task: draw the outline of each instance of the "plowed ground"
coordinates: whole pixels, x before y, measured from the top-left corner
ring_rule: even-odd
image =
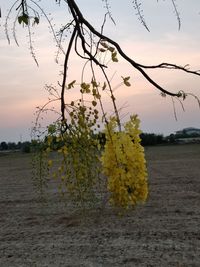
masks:
[[[4,155],[0,154],[0,267],[54,267],[76,266],[95,267],[136,266],[169,267],[173,266],[180,267],[200,267],[200,145],[181,145],[173,146],[147,147],[146,156],[148,164],[149,180],[149,198],[146,204],[138,207],[121,218],[111,208],[107,207],[103,210],[92,209],[85,212],[85,216],[67,200],[63,203],[53,189],[49,190],[48,202],[44,203],[38,199],[31,181],[31,174],[30,155],[17,153]]]

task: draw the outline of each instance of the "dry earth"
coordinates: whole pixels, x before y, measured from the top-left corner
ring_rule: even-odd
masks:
[[[107,207],[103,211],[89,210],[85,218],[79,211],[73,209],[70,203],[60,202],[58,196],[51,190],[48,203],[45,204],[38,200],[31,182],[30,156],[18,154],[6,155],[0,155],[0,267],[38,267],[77,266],[93,267],[126,266],[193,267],[200,267],[200,145],[179,145],[181,146],[155,147],[147,147],[146,156],[148,160],[149,182],[149,198],[146,205],[138,207],[123,217],[119,217],[114,211]]]

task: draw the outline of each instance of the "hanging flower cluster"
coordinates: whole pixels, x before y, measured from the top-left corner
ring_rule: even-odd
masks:
[[[92,135],[92,132],[87,132],[81,131],[84,129],[76,129],[76,133],[70,132],[66,132],[61,138],[63,145],[58,151],[62,156],[63,159],[60,166],[58,167],[58,171],[54,174],[55,178],[59,179],[61,178],[59,185],[60,187],[60,191],[63,192],[68,191],[73,198],[84,207],[84,202],[87,202],[87,200],[95,201],[95,196],[94,189],[98,179],[100,171],[99,168],[100,165],[96,147],[97,147],[96,141]]]
[[[59,160],[59,165],[57,166],[57,170],[53,172],[53,176],[58,182],[58,187],[59,191],[62,195],[67,192],[68,192],[73,199],[82,206],[88,201],[93,202],[96,200],[95,191],[95,187],[98,181],[100,173],[100,165],[99,158],[98,141],[92,128],[91,125],[96,115],[96,113],[91,114],[87,113],[88,109],[81,106],[78,109],[70,114],[71,118],[71,122],[67,130],[60,135],[60,123],[48,126],[48,137],[46,137],[46,145],[47,147],[46,152],[56,152],[59,154],[55,157]],[[56,164],[51,159],[47,162],[49,167]],[[90,109],[88,110],[92,113]]]
[[[111,118],[110,122],[108,123],[105,131],[106,137],[106,142],[104,150],[101,158],[103,169],[104,174],[108,177],[108,189],[111,193],[110,197],[110,201],[112,205],[124,208],[128,208],[135,205],[139,202],[145,202],[148,194],[147,175],[146,162],[144,156],[144,150],[140,143],[140,134],[139,125],[140,121],[136,115],[130,117],[130,121],[127,122],[124,127],[124,131],[116,132],[117,122],[116,118]]]
[[[109,193],[110,197],[110,201],[113,206],[125,209],[133,207],[139,202],[145,202],[148,194],[147,175],[146,165],[143,148],[140,143],[140,139],[139,120],[137,116],[131,116],[129,121],[125,124],[123,130],[115,98],[111,84],[106,74],[103,70],[105,80],[103,84],[96,81],[95,74],[95,70],[92,65],[92,78],[90,83],[86,82],[82,79],[80,84],[74,80],[64,87],[67,93],[74,88],[80,90],[80,98],[72,101],[67,104],[62,98],[61,110],[61,117],[54,123],[49,126],[47,134],[44,139],[45,151],[51,157],[48,162],[48,167],[54,167],[53,176],[57,180],[59,192],[62,194],[67,193],[74,200],[83,207],[86,203],[90,204],[103,202],[105,198],[105,194]],[[104,109],[103,99],[102,97],[104,93],[109,94],[115,116],[108,121],[108,116]],[[102,44],[104,52],[111,52],[111,58],[113,62],[118,62],[117,54],[114,48],[104,43]],[[54,87],[49,87],[49,94],[54,97],[49,102],[56,100],[59,95]],[[121,77],[123,82],[119,85],[131,86],[130,77]],[[105,128],[105,132],[102,139],[98,129],[101,128],[101,122]],[[38,114],[46,110],[46,105],[44,105]],[[107,180],[102,179],[102,174],[105,174]],[[55,152],[59,152],[55,160]],[[107,185],[107,190],[104,189]]]

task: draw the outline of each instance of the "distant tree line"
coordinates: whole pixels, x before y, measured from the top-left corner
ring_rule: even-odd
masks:
[[[143,133],[140,135],[141,139],[141,143],[143,146],[147,146],[156,145],[164,144],[168,143],[168,139],[162,135],[161,134],[147,133]]]
[[[200,137],[200,134],[196,133],[191,133],[189,134],[184,131],[181,133],[171,134],[168,136],[166,138],[169,144],[170,143],[178,143],[179,139],[184,139],[191,138],[191,139],[193,138]]]
[[[170,134],[169,136],[165,136],[165,138],[163,135],[150,133],[142,133],[141,136],[141,142],[143,146],[153,145],[168,144],[174,144],[179,143],[179,139],[200,137],[200,134],[196,133],[191,133],[189,134],[184,131],[183,132],[183,133]]]
[[[169,143],[169,139],[165,137],[161,134],[147,133],[143,133],[140,135],[141,141],[142,146],[147,146],[158,145],[165,144]],[[104,146],[106,140],[105,139],[105,135],[102,133],[100,133],[97,138],[99,139],[101,145]]]
[[[200,134],[196,133],[187,134],[187,133],[183,131],[183,133],[171,134],[168,136],[164,136],[161,134],[147,133],[143,133],[140,135],[141,139],[141,144],[144,146],[150,146],[166,144],[172,144],[177,143],[178,139],[183,138],[187,138],[200,137]],[[39,145],[41,146],[42,145],[34,141],[32,142],[27,141],[25,142],[17,142],[19,143],[11,142],[6,142],[4,141],[0,143],[0,151],[13,151],[17,150],[22,152],[29,153],[33,150]],[[99,139],[99,141],[102,147],[104,146],[106,141],[104,133],[100,132],[100,133],[93,137]],[[54,137],[55,141],[54,139],[52,150],[54,150],[63,145],[61,144],[56,141],[56,137]],[[70,139],[69,142],[70,144]]]
[[[184,129],[182,133],[178,133],[174,134],[174,138],[176,139],[181,138],[187,138],[200,137],[200,134],[196,132],[197,133],[193,132],[195,133],[187,133]]]
[[[31,151],[31,142],[28,141],[24,142],[17,142],[19,143],[11,142],[6,142],[4,141],[0,143],[0,151],[21,151],[26,153],[30,153]]]

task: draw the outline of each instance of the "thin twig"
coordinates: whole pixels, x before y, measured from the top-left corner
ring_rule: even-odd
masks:
[[[77,24],[85,25],[92,33],[101,39],[113,45],[117,50],[119,54],[137,70],[141,73],[148,82],[163,93],[167,94],[167,95],[180,97],[180,92],[174,93],[165,89],[153,80],[144,70],[145,69],[158,68],[172,68],[182,70],[189,73],[196,75],[200,75],[200,73],[195,71],[191,71],[183,67],[178,66],[174,64],[163,63],[159,65],[151,66],[147,66],[139,64],[132,59],[125,53],[123,51],[118,43],[106,36],[102,34],[98,31],[94,29],[94,28],[83,16],[74,0],[66,0],[67,3],[73,16],[76,21]],[[81,39],[82,37],[82,41],[84,41],[83,37],[81,36],[81,32],[79,32],[80,36]],[[93,60],[93,57],[91,57],[91,60]]]

